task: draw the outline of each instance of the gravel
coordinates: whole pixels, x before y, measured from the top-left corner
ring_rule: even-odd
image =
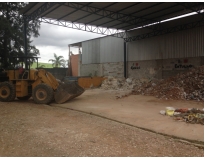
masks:
[[[204,157],[204,150],[193,145],[178,141],[172,138],[163,136],[158,134],[146,131],[99,117],[92,115],[66,109],[36,104],[31,100],[24,102],[17,101],[10,103],[6,103],[0,102],[0,142],[1,146],[0,151],[0,156],[14,157],[19,156],[55,157],[56,156],[60,157],[64,156],[69,157],[124,157],[128,156],[135,157],[153,157],[157,156],[162,157],[166,156],[173,157]]]

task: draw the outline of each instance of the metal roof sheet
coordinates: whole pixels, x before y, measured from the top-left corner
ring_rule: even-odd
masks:
[[[155,22],[159,22],[166,19],[181,15],[195,11],[198,11],[204,9],[204,2],[58,2],[60,3],[54,2],[31,2],[24,8],[20,12],[23,14],[32,18],[42,17],[50,19],[61,20],[91,25],[124,30],[128,30]]]
[[[186,17],[170,21],[169,21],[162,23],[158,24],[160,28],[165,28],[163,29],[169,28],[173,28],[171,27],[177,26],[188,23],[191,23],[195,21],[198,21],[202,18],[198,15],[192,15],[187,17]],[[141,28],[134,30],[129,31],[127,34],[131,37],[135,36],[140,35],[146,34],[152,32],[152,30],[148,27],[144,27],[146,28]],[[91,41],[93,40],[106,38],[107,36],[103,37],[100,37],[88,40],[83,41],[70,44],[69,45],[73,47],[78,46],[82,46],[82,42]]]

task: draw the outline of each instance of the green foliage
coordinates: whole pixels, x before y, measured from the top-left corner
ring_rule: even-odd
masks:
[[[48,63],[38,62],[38,68],[53,68],[51,63]],[[37,62],[34,62],[31,66],[31,68],[37,68]]]
[[[54,59],[49,59],[48,63],[49,62],[51,61],[52,62],[52,66],[57,68],[64,65],[65,63],[64,57],[62,56],[57,56],[54,52]]]
[[[69,60],[65,60],[63,64],[62,65],[63,68],[70,68],[68,67],[69,63]]]
[[[23,16],[19,14],[19,9],[20,10],[27,5],[27,3],[15,2],[1,2],[0,5],[0,59],[1,57],[0,62],[1,62],[3,67],[8,68],[11,63],[11,58],[9,57],[18,56],[24,56],[25,51],[24,50],[24,37],[23,33],[24,22],[24,18]],[[36,47],[31,45],[31,36],[37,37],[39,35],[38,31],[40,27],[40,22],[37,20],[32,20],[34,21],[27,22],[27,41],[28,51],[27,49],[28,56],[36,56],[40,54],[38,49],[36,49]],[[30,60],[33,61],[33,59]]]

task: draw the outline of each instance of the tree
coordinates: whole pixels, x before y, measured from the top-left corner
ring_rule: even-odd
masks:
[[[57,67],[63,66],[65,62],[64,57],[62,56],[57,56],[54,52],[54,59],[49,59],[48,62],[52,61],[50,62],[52,62],[52,66]]]
[[[3,67],[8,67],[11,63],[11,58],[9,57],[18,56],[23,56],[25,52],[24,49],[24,34],[23,36],[24,17],[18,13],[20,10],[27,5],[27,3],[15,2],[1,2],[0,5],[0,58],[1,56],[0,62],[2,63]],[[40,23],[38,20],[34,20],[30,22],[26,21],[27,31],[27,45],[28,51],[27,49],[28,56],[36,56],[40,54],[38,49],[36,49],[36,47],[31,45],[31,36],[38,37],[39,35],[38,31],[40,27]],[[35,59],[31,59],[32,62]]]
[[[66,59],[62,65],[63,68],[69,68],[68,64],[69,66],[69,58],[67,61]]]

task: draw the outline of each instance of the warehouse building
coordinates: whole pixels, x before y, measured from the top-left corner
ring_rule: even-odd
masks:
[[[78,75],[74,76],[105,76],[124,77],[126,71],[126,77],[137,78],[149,78],[147,79],[156,78],[160,79],[168,77],[193,67],[204,65],[204,25],[192,25],[201,20],[202,16],[198,15],[192,15],[187,17],[161,23],[160,25],[163,29],[160,34],[154,35],[154,32],[150,32],[150,28],[148,27],[138,29],[128,32],[132,37],[136,36],[136,40],[130,42],[124,43],[124,39],[111,36],[104,37],[76,43],[67,45],[70,47],[78,47],[82,49],[82,54],[79,54],[78,59],[75,63],[78,63]],[[126,48],[126,58],[124,54]],[[189,23],[192,26],[187,27]],[[126,59],[126,62],[123,60]]]
[[[36,18],[41,22],[79,30],[105,35],[106,37],[80,42],[73,44],[69,44],[69,47],[77,47],[82,48],[82,53],[75,57],[76,64],[71,65],[75,76],[110,76],[119,77],[150,78],[165,78],[192,67],[199,66],[204,64],[204,2],[100,2],[51,2],[37,2],[28,4],[21,12],[24,16],[26,21],[30,21]],[[26,26],[24,32],[26,36]],[[25,44],[25,51],[27,47]],[[72,64],[72,56],[71,61]]]

